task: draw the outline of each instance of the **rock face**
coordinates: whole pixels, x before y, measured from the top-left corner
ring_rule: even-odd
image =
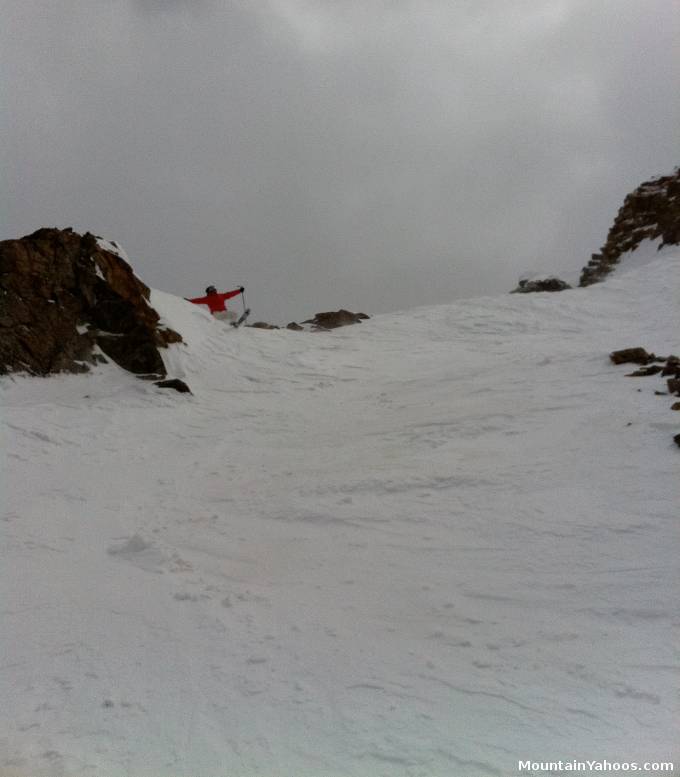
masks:
[[[634,250],[644,239],[660,239],[660,246],[680,244],[680,167],[671,175],[651,180],[644,183],[626,197],[603,246],[599,253],[593,254],[586,267],[582,270],[579,286],[584,287],[599,281],[614,269],[624,253]]]
[[[302,323],[309,324],[316,331],[332,329],[358,323],[369,318],[369,316],[363,313],[354,313],[344,309],[339,309],[341,310],[318,313],[313,318]]]
[[[82,236],[72,231],[46,228],[20,239],[0,242],[0,374],[15,371],[25,371],[39,375],[61,372],[82,372],[88,369],[87,363],[105,360],[100,351],[125,369],[138,374],[151,373],[164,377],[165,369],[158,349],[182,339],[176,332],[159,327],[159,316],[148,303],[149,290],[135,275],[128,263],[117,253],[115,244],[107,244],[89,233]]]
[[[556,277],[545,277],[547,278],[529,279],[525,279],[519,280],[518,287],[510,293],[550,292],[555,292],[573,288],[569,284]]]

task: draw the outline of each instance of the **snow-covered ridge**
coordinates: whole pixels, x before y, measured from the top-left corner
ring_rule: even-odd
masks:
[[[229,329],[183,300],[153,290],[150,303],[185,340],[164,351],[169,374],[188,377],[195,396],[165,393],[108,363],[85,375],[1,380],[3,622],[0,631],[0,770],[4,774],[99,774],[448,777],[514,774],[519,760],[678,761],[675,629],[678,622],[677,535],[678,451],[669,440],[678,425],[669,397],[656,396],[654,378],[628,379],[608,361],[609,351],[639,344],[658,353],[679,352],[680,312],[675,292],[680,257],[677,253],[584,290],[475,299],[388,315],[325,334]]]

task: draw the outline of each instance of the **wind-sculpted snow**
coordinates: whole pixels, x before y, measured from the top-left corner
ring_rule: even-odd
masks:
[[[637,344],[659,353],[679,352],[680,315],[674,293],[680,258],[668,257],[590,288],[553,295],[506,295],[382,316],[327,334],[229,329],[183,300],[153,291],[151,304],[184,341],[164,351],[168,375],[188,379],[194,395],[163,392],[109,364],[85,376],[2,379],[2,628],[0,634],[0,775],[255,775],[267,777],[466,777],[516,774],[518,760],[677,761],[677,556],[678,452],[669,434],[677,428],[670,400],[608,360],[611,351]]]

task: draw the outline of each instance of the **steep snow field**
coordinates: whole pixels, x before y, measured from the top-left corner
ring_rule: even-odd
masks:
[[[182,300],[154,291],[151,302],[188,343],[169,352],[169,373],[187,379],[195,396],[162,391],[107,364],[90,375],[0,380],[2,473],[2,627],[0,639],[0,775],[351,777],[435,777],[516,774],[518,760],[599,759],[651,762],[678,758],[679,452],[672,442],[680,421],[658,377],[629,379],[607,359],[613,349],[641,345],[660,354],[680,351],[679,256],[675,253],[584,290],[478,299],[388,315],[326,334],[230,329]]]

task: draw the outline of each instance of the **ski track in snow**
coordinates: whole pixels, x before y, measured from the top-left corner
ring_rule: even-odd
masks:
[[[154,291],[152,303],[187,342],[166,356],[170,374],[187,379],[195,396],[166,393],[109,365],[88,376],[2,379],[2,630],[0,634],[0,775],[290,775],[422,777],[511,774],[520,759],[672,760],[678,751],[678,455],[670,441],[678,428],[657,378],[626,379],[627,366],[613,367],[606,355],[615,348],[642,345],[658,353],[678,351],[679,312],[673,289],[680,259],[669,256],[583,291],[477,299],[386,316],[327,334],[230,330],[181,300]]]

